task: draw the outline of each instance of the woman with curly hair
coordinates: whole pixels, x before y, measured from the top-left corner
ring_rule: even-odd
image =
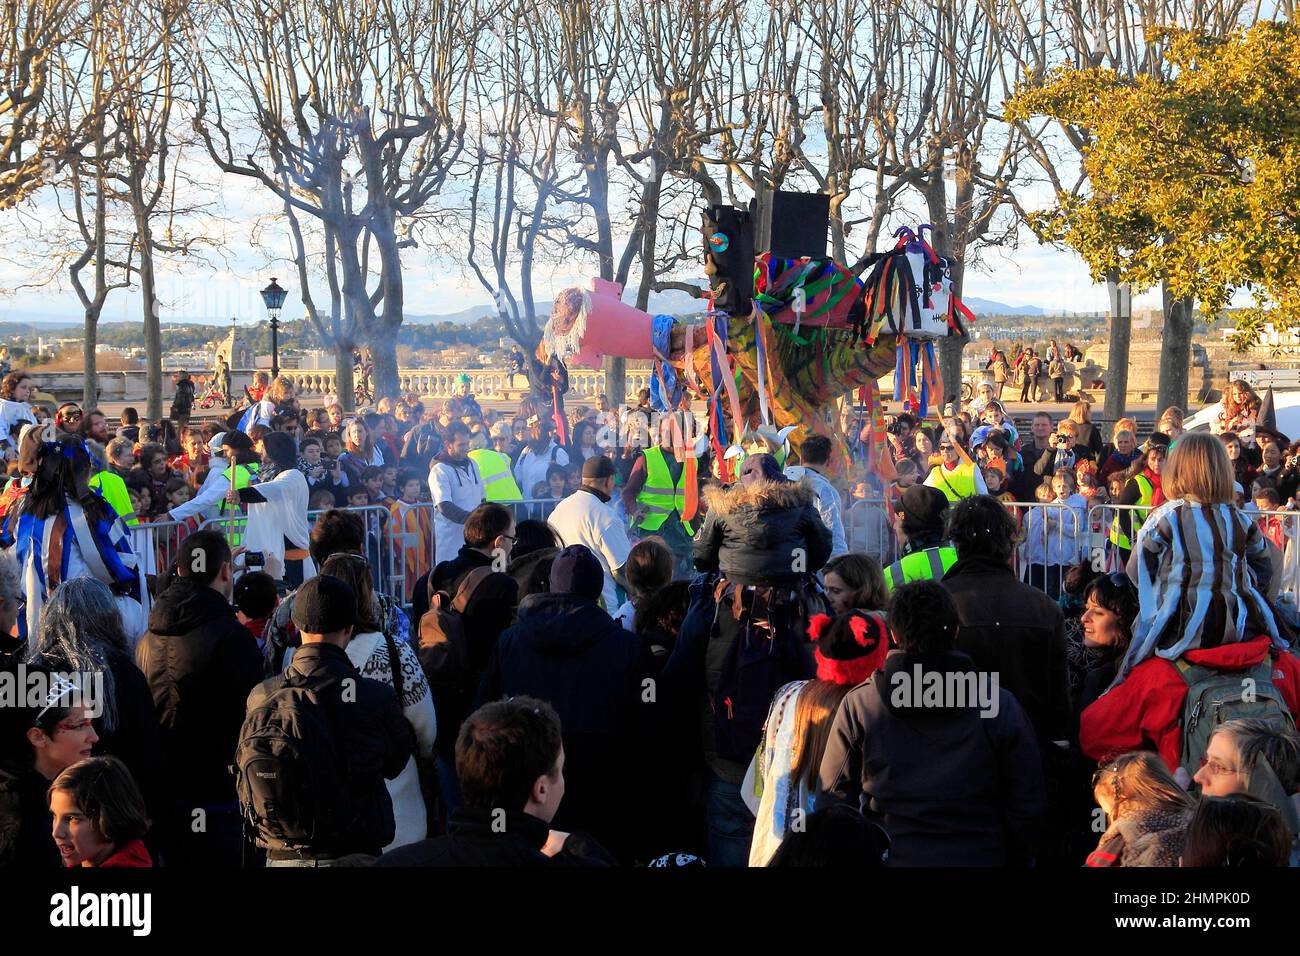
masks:
[[[1230,383],[1224,394],[1216,421],[1216,431],[1220,433],[1237,432],[1255,423],[1261,404],[1261,399],[1246,381],[1238,379]]]

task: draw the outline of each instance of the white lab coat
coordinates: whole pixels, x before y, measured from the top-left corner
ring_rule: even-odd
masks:
[[[444,503],[450,503],[468,512],[473,510],[484,501],[485,486],[477,466],[472,459],[466,459],[467,467],[455,467],[443,461],[435,460],[430,471],[428,482],[435,511],[434,517],[435,549],[434,562],[442,562],[456,557],[464,543],[464,526],[445,517],[435,506]]]
[[[602,595],[605,608],[612,615],[620,608],[613,576],[626,562],[630,548],[626,528],[610,504],[605,503],[595,494],[588,490],[581,488],[560,502],[549,517],[548,524],[560,539],[561,546],[584,545],[592,551],[601,562],[605,577]]]
[[[261,551],[265,556],[265,572],[278,580],[284,576],[285,539],[294,547],[308,549],[310,529],[307,518],[309,491],[305,476],[294,467],[278,473],[271,481],[259,483],[254,487],[268,500],[263,503],[250,503],[244,540],[245,547],[251,551]],[[316,570],[310,557],[303,560],[303,580],[316,576]]]

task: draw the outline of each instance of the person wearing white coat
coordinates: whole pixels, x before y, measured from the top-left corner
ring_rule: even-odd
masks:
[[[264,500],[249,502],[244,544],[248,551],[261,552],[265,560],[264,571],[276,580],[286,580],[290,587],[295,587],[316,574],[311,557],[307,553],[310,543],[310,527],[307,519],[309,490],[305,476],[296,468],[296,449],[292,437],[284,433],[269,433],[263,437],[263,462],[260,474],[263,478],[249,492]],[[286,561],[286,552],[291,548],[295,552]]]
[[[435,509],[434,521],[435,549],[434,563],[455,559],[464,543],[464,523],[468,516],[485,499],[485,485],[475,462],[468,457],[469,445],[469,431],[463,424],[453,422],[446,431],[443,449],[433,461],[428,482]]]

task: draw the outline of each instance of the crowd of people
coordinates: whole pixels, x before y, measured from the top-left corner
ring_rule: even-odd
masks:
[[[0,386],[9,480],[0,494],[0,684],[37,688],[0,706],[0,864],[24,867],[451,866],[1283,866],[1297,864],[1300,674],[1291,622],[1276,600],[1289,526],[1274,513],[1295,491],[1295,452],[1235,385],[1214,434],[1182,431],[1182,411],[1167,409],[1143,443],[1131,418],[1103,433],[1082,401],[1060,422],[1039,413],[1023,433],[995,392],[1013,368],[1004,358],[970,408],[929,423],[898,413],[877,448],[858,408],[844,409],[849,456],[833,437],[747,430],[724,458],[697,441],[689,412],[657,413],[647,392],[625,407],[565,408],[529,397],[513,417],[483,409],[469,388],[430,412],[416,399],[384,400],[364,414],[303,407],[288,379],[259,376],[225,419],[191,421],[195,390],[179,375],[169,420],[146,424],[129,408],[116,424],[67,402],[45,420],[29,372],[12,371]],[[1103,501],[1120,505],[1093,554],[1088,511]]]

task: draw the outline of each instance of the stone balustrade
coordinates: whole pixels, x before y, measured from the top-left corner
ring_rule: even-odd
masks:
[[[514,387],[510,385],[510,373],[499,370],[472,369],[398,369],[399,389],[404,394],[414,394],[424,398],[449,398],[456,395],[458,376],[469,375],[472,393],[481,399],[502,400],[517,398],[525,391],[528,383],[524,375],[516,375]],[[283,370],[282,374],[293,382],[299,394],[308,398],[336,393],[336,374],[328,370]],[[571,369],[569,375],[570,399],[580,397],[594,400],[606,388],[604,371]],[[626,386],[629,396],[650,385],[650,370],[627,370]]]

